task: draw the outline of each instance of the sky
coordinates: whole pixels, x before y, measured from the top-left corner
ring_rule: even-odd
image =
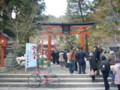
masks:
[[[46,8],[45,13],[47,15],[51,14],[49,15],[53,15],[57,17],[64,15],[65,15],[65,13],[67,6],[67,0],[44,0],[46,4]]]

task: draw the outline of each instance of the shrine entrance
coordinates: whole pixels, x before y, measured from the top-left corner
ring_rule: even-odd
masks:
[[[47,54],[48,52],[47,59],[50,60],[51,58],[51,48],[52,34],[71,34],[69,35],[75,34],[79,34],[80,40],[80,46],[84,48],[82,49],[85,50],[85,48],[84,41],[85,43],[84,35],[86,34],[90,34],[90,32],[89,31],[85,31],[84,28],[87,28],[94,24],[96,22],[85,22],[83,23],[41,23],[39,24],[40,26],[48,29],[48,32],[41,32],[44,34],[48,34],[48,49]],[[60,32],[52,32],[53,28],[62,28],[62,31]],[[71,31],[71,28],[78,28],[78,31]]]
[[[0,67],[4,67],[4,59],[5,55],[4,51],[5,53],[5,48],[9,45],[8,42],[9,35],[8,37],[6,34],[2,33],[0,33]]]

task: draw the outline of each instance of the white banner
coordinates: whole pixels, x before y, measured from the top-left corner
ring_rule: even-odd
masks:
[[[30,43],[26,43],[26,68],[32,67],[36,67],[37,65],[37,45],[35,44]]]

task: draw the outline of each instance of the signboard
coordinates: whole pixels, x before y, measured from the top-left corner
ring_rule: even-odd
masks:
[[[26,57],[25,55],[26,59],[26,66],[25,64],[26,68],[35,67],[37,66],[37,45],[35,44],[30,43],[26,43]]]
[[[62,32],[65,34],[69,34],[70,32],[70,25],[62,25]]]

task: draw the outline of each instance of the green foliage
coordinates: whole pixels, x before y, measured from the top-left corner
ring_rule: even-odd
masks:
[[[64,48],[70,48],[72,46],[78,47],[76,46],[79,44],[78,39],[76,36],[77,35],[63,35],[65,36],[61,36],[60,39],[60,44],[63,44],[64,43]],[[62,41],[63,43],[61,43]]]
[[[98,24],[96,25],[96,29],[103,29],[103,26]]]
[[[117,28],[120,22],[119,19],[119,11],[118,13],[119,9],[120,8],[118,8],[120,4],[120,2],[117,2],[117,0],[94,0],[94,3],[97,3],[95,5],[95,9],[97,9],[97,10],[93,15],[95,20],[96,18],[97,22],[98,20],[100,24],[102,23],[105,29],[105,27],[106,27],[108,31],[112,29],[110,28],[114,29],[118,29]]]
[[[21,0],[10,0],[10,2],[8,4],[9,7],[13,7],[14,5],[18,5],[18,7],[20,3],[21,5]]]
[[[88,18],[86,18],[87,16],[88,15],[94,11],[93,8],[92,2],[91,2],[88,0],[68,0],[67,12],[66,15],[67,15],[70,22],[81,22],[88,21]]]

